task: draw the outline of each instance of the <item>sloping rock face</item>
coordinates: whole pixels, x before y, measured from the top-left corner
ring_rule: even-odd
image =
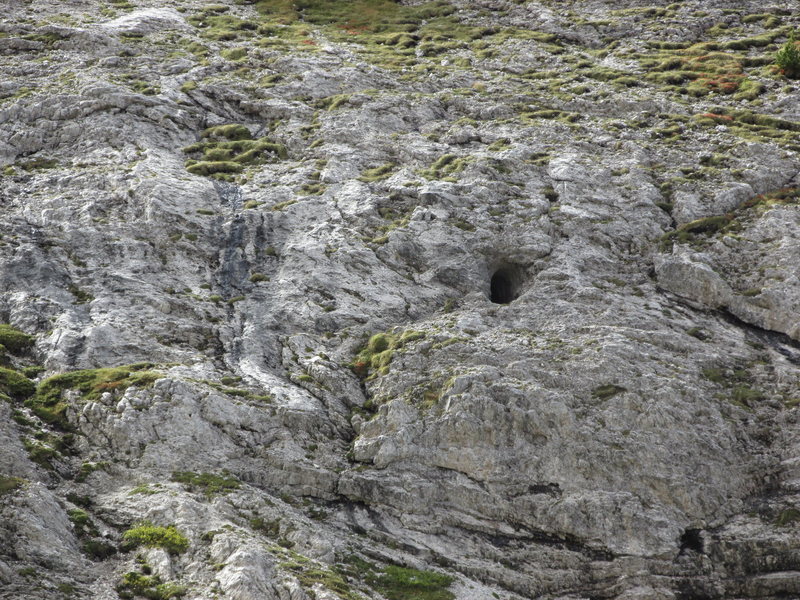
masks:
[[[247,600],[713,599],[800,598],[800,191],[800,84],[774,65],[774,56],[800,21],[794,4],[689,0],[665,6],[591,1],[277,1],[34,0],[7,5],[0,32],[0,324],[0,425],[0,598],[224,598]]]

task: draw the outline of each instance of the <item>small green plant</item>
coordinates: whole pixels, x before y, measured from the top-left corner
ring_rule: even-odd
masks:
[[[128,495],[134,495],[138,494],[147,495],[154,495],[159,493],[158,491],[152,488],[147,484],[142,484],[135,487],[128,492]]]
[[[692,327],[686,331],[687,335],[694,337],[702,341],[709,339],[709,335],[702,328],[698,327]]]
[[[451,600],[456,597],[447,588],[453,583],[453,577],[435,572],[393,566],[387,566],[383,574],[368,580],[368,584],[379,592],[389,600]]]
[[[160,373],[148,370],[155,365],[149,363],[138,363],[138,364],[116,367],[75,371],[51,377],[41,382],[34,395],[26,400],[25,405],[32,409],[36,415],[46,422],[68,428],[68,422],[65,415],[67,404],[62,398],[63,392],[68,389],[74,389],[80,392],[86,402],[97,400],[104,392],[119,392],[131,387],[149,387],[156,380],[164,376]]]
[[[36,388],[35,384],[26,377],[14,370],[0,367],[0,395],[4,395],[17,400],[24,400],[34,394]]]
[[[15,477],[11,477],[0,475],[0,496],[11,493],[22,486],[24,482],[22,479]]]
[[[94,472],[100,470],[104,470],[109,467],[109,463],[105,460],[100,462],[84,462],[81,466],[75,478],[75,481],[80,483],[85,482],[89,475]]]
[[[113,555],[116,554],[117,550],[115,546],[103,540],[89,539],[82,544],[82,551],[95,560],[104,560]]]
[[[27,351],[33,344],[35,338],[16,329],[7,324],[0,324],[0,355],[3,348],[13,354],[15,354]]]
[[[277,519],[268,521],[260,517],[250,519],[250,525],[253,530],[263,533],[272,538],[277,538],[280,534],[280,519]]]
[[[201,141],[187,146],[182,150],[190,157],[184,164],[191,174],[214,177],[220,179],[231,179],[232,175],[241,172],[246,166],[260,164],[271,160],[282,159],[288,156],[285,146],[271,141],[267,138],[253,139],[249,129],[241,124],[229,124],[208,128],[201,133]]]
[[[628,391],[624,387],[613,384],[608,384],[606,385],[599,386],[592,391],[592,396],[597,399],[602,400],[607,400],[623,392]]]
[[[389,372],[389,365],[392,360],[394,351],[399,350],[407,343],[426,337],[424,332],[412,330],[408,330],[399,335],[387,333],[379,333],[372,336],[350,365],[351,369],[360,377],[367,377],[371,370],[373,376],[377,374],[384,375]]]
[[[794,31],[792,31],[787,41],[778,51],[775,56],[775,63],[781,71],[787,78],[796,79],[800,78],[800,50],[798,47]]]
[[[173,598],[179,598],[184,596],[186,592],[185,587],[172,583],[162,583],[159,575],[147,575],[136,572],[128,572],[123,577],[121,582],[117,585],[116,589],[120,598],[127,599],[132,599],[136,597],[144,597],[150,600],[169,600]]]
[[[123,540],[133,547],[145,546],[146,547],[160,547],[172,554],[180,554],[186,551],[189,545],[189,540],[178,530],[173,526],[166,527],[154,525],[148,521],[144,521],[127,530],[123,535]]]
[[[454,175],[462,171],[472,160],[468,157],[459,157],[454,154],[445,154],[435,161],[429,168],[420,170],[419,174],[429,180],[438,179],[449,181],[456,181]]]
[[[393,163],[388,163],[381,166],[365,170],[358,179],[363,182],[377,182],[390,177],[396,167]]]
[[[790,508],[781,512],[776,521],[776,525],[783,527],[783,526],[787,526],[800,521],[800,511],[794,508]]]
[[[223,475],[217,475],[210,473],[198,473],[186,471],[172,473],[172,480],[176,482],[183,483],[189,491],[201,491],[208,499],[218,495],[226,494],[240,487],[240,483],[236,478],[227,476],[227,472],[223,472]]]
[[[67,514],[69,519],[73,525],[76,533],[79,537],[97,536],[99,533],[96,527],[92,522],[87,512],[81,509],[75,508],[77,509],[68,509]]]

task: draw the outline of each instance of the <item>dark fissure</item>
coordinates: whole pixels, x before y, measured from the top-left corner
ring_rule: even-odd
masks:
[[[514,298],[512,281],[505,272],[501,270],[496,272],[492,277],[491,282],[491,287],[490,291],[491,295],[491,300],[493,303],[504,304],[510,303]]]

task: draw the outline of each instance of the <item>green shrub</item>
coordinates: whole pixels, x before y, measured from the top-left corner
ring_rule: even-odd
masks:
[[[160,577],[156,575],[150,576],[135,572],[129,572],[124,575],[122,580],[116,589],[120,597],[126,599],[130,599],[140,596],[144,597],[150,600],[168,600],[174,598],[179,598],[185,595],[186,591],[184,587],[173,583],[162,583]]]
[[[776,525],[781,526],[785,526],[790,525],[796,522],[800,521],[800,511],[794,508],[790,508],[781,512],[776,521]]]
[[[451,600],[456,597],[447,588],[453,583],[453,577],[430,571],[424,571],[394,566],[388,566],[381,575],[368,582],[371,586],[377,590],[389,600]]]
[[[240,483],[235,477],[228,477],[226,471],[221,475],[217,475],[210,473],[198,473],[186,471],[172,473],[172,480],[176,482],[183,483],[189,491],[200,490],[209,498],[222,494],[226,494],[240,487]]]
[[[795,40],[795,33],[791,32],[787,41],[779,50],[775,56],[775,63],[786,77],[794,79],[800,78],[800,51]]]
[[[84,542],[81,550],[95,560],[104,560],[117,552],[115,546],[105,541],[91,539]]]
[[[233,141],[238,140],[251,140],[252,136],[249,130],[246,126],[239,124],[230,124],[228,125],[222,125],[208,128],[203,131],[201,135],[202,138],[221,139],[225,139]]]
[[[22,479],[15,477],[9,477],[0,475],[0,496],[11,493],[20,487],[21,487],[24,482]]]
[[[129,387],[149,387],[156,380],[163,377],[161,373],[147,370],[154,366],[149,362],[118,367],[83,370],[66,373],[48,378],[40,383],[34,395],[26,400],[25,405],[29,407],[45,422],[68,428],[68,423],[65,415],[67,403],[62,400],[62,395],[65,390],[72,389],[79,391],[87,402],[97,400],[106,391],[123,391]]]
[[[182,533],[173,526],[164,527],[155,525],[145,520],[128,530],[123,535],[123,540],[133,547],[143,546],[148,547],[159,547],[164,549],[173,554],[179,554],[184,552],[188,549],[189,541]]]
[[[226,49],[221,52],[221,56],[227,60],[232,61],[238,61],[244,59],[247,55],[247,49],[243,47],[234,48]]]
[[[376,182],[390,177],[396,166],[392,163],[388,163],[375,168],[365,170],[358,179],[363,182]]]
[[[627,391],[624,387],[612,384],[606,384],[608,385],[603,385],[596,388],[592,391],[592,396],[597,399],[602,400],[607,400],[620,393]]]
[[[379,375],[386,375],[389,371],[389,365],[392,360],[394,351],[401,349],[405,344],[426,337],[424,332],[412,330],[408,330],[399,335],[387,333],[379,333],[372,336],[368,341],[366,345],[357,355],[349,366],[360,377],[367,377],[372,370],[372,376]]]
[[[394,337],[389,334],[380,333],[372,336],[369,340],[367,347],[371,353],[375,354],[387,350],[394,341]]]
[[[53,470],[53,466],[52,461],[60,456],[58,452],[54,448],[45,445],[37,441],[27,440],[23,440],[23,445],[29,455],[30,460],[35,463],[46,469]]]
[[[34,342],[35,338],[16,329],[7,324],[0,324],[0,345],[13,354],[24,352],[31,348]]]
[[[88,513],[81,509],[68,509],[67,514],[69,519],[73,524],[76,534],[80,537],[97,536],[99,533],[96,527],[91,520]]]
[[[14,399],[19,400],[25,400],[34,394],[36,387],[34,383],[24,376],[16,371],[2,367],[0,367],[0,393],[5,394]]]
[[[206,176],[221,173],[239,173],[242,169],[242,165],[231,161],[201,161],[187,166],[187,170],[191,173],[197,175]]]

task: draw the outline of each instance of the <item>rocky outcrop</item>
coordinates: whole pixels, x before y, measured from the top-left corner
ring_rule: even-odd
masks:
[[[662,7],[614,6],[596,2],[390,2],[222,3],[76,0],[68,6],[40,0],[12,5],[0,28],[0,324],[0,396],[0,598],[63,598],[406,599],[776,599],[800,595],[798,396],[800,285],[796,271],[800,152],[796,83],[774,69],[772,58],[797,23],[797,15],[779,6],[694,0]]]

